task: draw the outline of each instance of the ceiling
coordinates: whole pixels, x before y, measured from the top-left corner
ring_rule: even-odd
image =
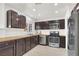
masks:
[[[26,8],[26,4],[24,3],[5,3],[5,8],[14,9],[22,13],[24,13],[24,12]]]
[[[74,6],[76,5],[75,3],[13,3],[13,4],[12,3],[8,4],[9,5],[13,7],[15,7],[18,8],[19,10],[22,9],[24,11],[25,15],[27,15],[30,16],[32,18],[37,20],[43,20],[43,19],[59,19],[59,18],[64,18],[65,17],[66,12],[68,8],[71,10],[73,9]],[[24,9],[24,10],[23,9]]]

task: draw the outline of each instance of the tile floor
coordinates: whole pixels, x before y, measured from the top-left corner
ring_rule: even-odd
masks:
[[[66,56],[66,50],[63,48],[54,48],[47,46],[37,45],[37,46],[29,51],[22,56]]]

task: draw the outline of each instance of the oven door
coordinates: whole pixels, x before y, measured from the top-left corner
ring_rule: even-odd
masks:
[[[60,41],[59,37],[49,37],[49,42],[54,43],[59,43]]]
[[[57,48],[58,47],[59,47],[60,42],[60,38],[58,37],[49,37],[49,46]]]

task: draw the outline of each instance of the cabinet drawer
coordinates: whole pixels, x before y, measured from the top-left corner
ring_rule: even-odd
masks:
[[[11,45],[12,46],[7,46],[0,48],[0,56],[14,56],[15,55],[14,51],[14,47]]]
[[[11,45],[15,42],[13,41],[8,41],[4,42],[0,42],[0,48],[3,47],[10,45]]]
[[[15,50],[14,43],[16,41],[8,41],[4,42],[0,42],[0,56],[14,56],[15,55],[15,51],[13,50]]]

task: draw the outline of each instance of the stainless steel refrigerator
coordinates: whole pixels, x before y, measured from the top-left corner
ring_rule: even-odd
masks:
[[[74,10],[71,14],[70,18],[68,20],[68,55],[71,56],[79,56],[79,11],[78,10]]]

